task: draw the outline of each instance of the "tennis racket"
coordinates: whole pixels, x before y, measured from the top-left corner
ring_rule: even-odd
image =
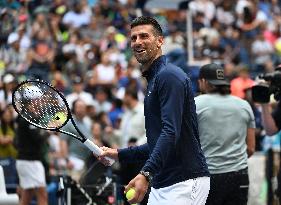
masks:
[[[101,148],[100,148],[90,140],[86,138],[78,128],[73,118],[68,104],[63,94],[51,85],[46,82],[37,80],[28,80],[19,84],[15,89],[12,94],[12,103],[17,113],[28,122],[33,125],[39,128],[52,131],[63,133],[75,138],[81,142],[89,148],[95,155],[100,156],[103,152]],[[61,129],[66,125],[69,120],[71,121],[79,136],[75,134]],[[116,161],[113,158],[106,157],[110,166]]]

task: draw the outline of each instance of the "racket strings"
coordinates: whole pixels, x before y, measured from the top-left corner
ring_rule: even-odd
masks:
[[[15,104],[21,116],[27,120],[43,128],[48,129],[56,129],[62,127],[68,119],[68,111],[66,106],[62,98],[55,90],[48,86],[42,83],[36,82],[30,82],[23,84],[15,91],[14,100]]]

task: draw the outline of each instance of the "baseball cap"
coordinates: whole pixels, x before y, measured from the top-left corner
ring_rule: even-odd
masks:
[[[8,37],[7,43],[10,44],[11,44],[19,40],[19,34],[17,33],[11,33]]]
[[[16,79],[15,78],[12,74],[9,73],[7,74],[3,77],[3,83],[7,84],[12,82]]]
[[[210,84],[215,85],[230,85],[229,81],[225,78],[224,73],[224,69],[220,65],[213,63],[209,63],[211,64],[207,64],[201,67],[199,73],[199,79],[205,78]]]

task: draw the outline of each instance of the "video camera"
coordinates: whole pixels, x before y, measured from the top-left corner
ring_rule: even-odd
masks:
[[[274,97],[276,101],[279,101],[281,98],[281,71],[277,70],[279,71],[271,72],[273,73],[262,74],[257,77],[260,79],[262,79],[270,83],[265,85],[263,84],[259,84],[252,87],[252,97],[254,102],[263,103],[267,103],[271,100],[270,99],[271,94],[274,94]]]

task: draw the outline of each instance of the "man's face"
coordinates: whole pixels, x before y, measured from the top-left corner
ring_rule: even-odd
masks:
[[[155,36],[155,35],[153,31],[153,27],[150,25],[140,25],[133,28],[132,27],[131,34],[131,47],[134,55],[139,63],[144,64],[152,61],[156,58],[159,53],[160,48],[163,43],[163,37],[161,36]]]
[[[75,114],[77,117],[82,119],[85,115],[86,116],[87,113],[86,108],[87,107],[84,101],[80,100],[76,102],[75,107]]]
[[[73,91],[78,93],[82,92],[84,87],[83,83],[74,83],[73,86]]]
[[[20,43],[21,42],[18,41],[14,42],[12,45],[11,43],[12,47],[16,50],[19,50],[20,46]]]
[[[127,94],[125,94],[123,99],[123,103],[126,108],[130,108],[131,101],[131,97]]]

